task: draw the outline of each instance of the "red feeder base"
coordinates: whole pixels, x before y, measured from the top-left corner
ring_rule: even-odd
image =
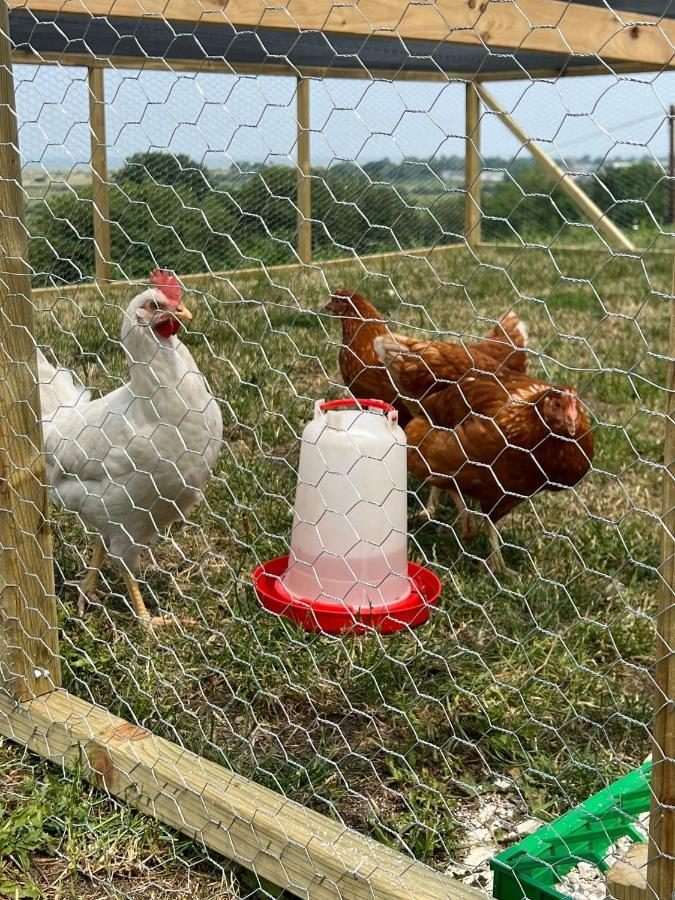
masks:
[[[441,583],[437,576],[423,567],[414,563],[408,562],[408,575],[412,583],[412,590],[407,597],[376,610],[359,608],[351,610],[344,602],[320,600],[314,602],[295,597],[288,593],[283,586],[281,580],[287,569],[289,559],[287,555],[272,560],[258,567],[253,574],[253,582],[260,602],[269,611],[287,617],[308,631],[332,634],[361,633],[371,629],[387,634],[423,624],[429,617],[431,607],[440,595]]]

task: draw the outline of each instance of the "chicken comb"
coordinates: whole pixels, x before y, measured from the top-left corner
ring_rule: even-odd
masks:
[[[171,271],[157,269],[152,274],[150,280],[153,287],[161,291],[171,303],[178,306],[182,297],[182,288],[176,276]]]

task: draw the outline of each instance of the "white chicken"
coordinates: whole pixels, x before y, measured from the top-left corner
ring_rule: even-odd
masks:
[[[140,554],[168,524],[184,519],[203,498],[202,492],[219,455],[223,430],[221,411],[188,349],[177,337],[182,322],[193,318],[181,301],[182,291],[174,275],[157,271],[151,277],[152,286],[133,299],[125,312],[120,339],[129,361],[130,382],[95,401],[68,370],[57,370],[37,351],[46,461],[51,497],[58,505],[77,514],[84,524],[99,534],[89,570],[80,585],[80,614],[97,595],[96,589],[100,568],[108,555],[121,569],[134,611],[144,625],[166,624],[166,617],[150,615],[135,577]]]

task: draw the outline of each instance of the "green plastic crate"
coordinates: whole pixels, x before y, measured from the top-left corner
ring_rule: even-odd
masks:
[[[604,872],[607,868],[604,860],[610,847],[621,837],[628,836],[640,843],[645,839],[636,827],[638,816],[650,810],[650,793],[651,761],[642,766],[593,796],[551,824],[543,827],[492,859],[490,864],[494,874],[493,896],[499,900],[558,900],[568,896],[555,889],[561,878],[583,861],[596,865]]]

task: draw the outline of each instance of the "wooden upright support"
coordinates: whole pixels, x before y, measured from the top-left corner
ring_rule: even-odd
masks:
[[[297,82],[297,91],[296,95],[297,109],[297,160],[298,172],[297,195],[298,217],[298,240],[297,249],[300,260],[304,263],[310,263],[312,258],[311,191],[310,117],[310,79],[298,77]]]
[[[27,234],[25,225],[7,5],[6,0],[0,0],[0,687],[22,700],[48,691],[61,684],[51,535],[48,522],[46,479],[42,440],[34,331],[34,310],[31,300],[31,285],[27,256]]]
[[[666,420],[662,509],[661,582],[656,626],[657,634],[656,661],[654,676],[656,685],[655,714],[653,725],[652,804],[650,819],[650,848],[647,872],[648,896],[671,899],[675,891],[675,602],[675,361],[675,299],[671,299],[668,379],[668,416]],[[675,259],[674,255],[672,292],[675,297]]]
[[[466,84],[466,138],[465,161],[465,236],[467,243],[470,247],[477,247],[481,242],[481,183],[480,178],[481,172],[480,149],[480,97],[475,85],[470,82]]]
[[[669,169],[668,194],[667,223],[671,225],[675,224],[675,105],[671,104],[669,108],[668,121],[669,151]]]
[[[533,141],[502,106],[484,87],[480,86],[477,90],[486,106],[498,115],[508,129],[532,155],[542,168],[555,182],[563,190],[569,195],[589,218],[596,229],[604,233],[610,242],[623,251],[631,253],[637,252],[635,246],[625,235],[587,195],[569,174],[562,169],[537,143]]]
[[[614,900],[648,900],[646,880],[647,858],[648,849],[645,843],[635,843],[628,850],[624,859],[614,864],[609,870],[606,877],[609,896]]]
[[[97,281],[104,282],[110,279],[111,244],[110,231],[109,196],[107,165],[105,117],[104,72],[103,67],[89,67],[88,72],[91,145],[92,193],[93,205],[93,230],[95,246],[95,268]]]

